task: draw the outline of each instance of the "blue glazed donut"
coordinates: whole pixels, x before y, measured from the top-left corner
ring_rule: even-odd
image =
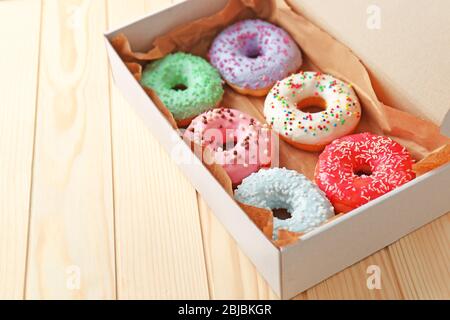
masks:
[[[273,237],[277,240],[279,228],[293,232],[307,232],[319,226],[334,215],[334,208],[321,190],[303,175],[295,171],[282,168],[274,168],[266,170],[263,169],[251,175],[245,179],[235,192],[235,199],[242,203],[256,207],[270,210],[279,209],[286,209],[291,215],[290,219],[282,220],[274,217],[274,224]]]

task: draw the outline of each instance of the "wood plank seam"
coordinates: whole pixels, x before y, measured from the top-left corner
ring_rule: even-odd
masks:
[[[39,61],[42,47],[42,35],[43,11],[43,4],[42,0],[39,0],[40,4],[39,23],[39,32],[38,47],[36,80],[35,99],[34,129],[33,137],[32,150],[32,156],[31,167],[29,196],[28,215],[28,220],[26,246],[24,281],[24,283],[22,295],[24,300],[26,297],[27,280],[28,270],[28,263],[30,240],[30,234],[32,202],[32,197],[34,169],[36,138],[37,122],[38,112],[39,90],[39,80],[41,68]]]
[[[133,122],[140,120],[123,98],[118,96],[118,90],[112,90],[112,104],[113,155],[115,194],[116,246],[117,289],[119,299],[164,298],[200,298],[204,299],[209,297],[206,271],[202,255],[204,254],[198,219],[197,194],[177,170],[154,138],[149,137],[147,128],[140,122]],[[125,0],[109,1],[109,24],[128,20],[147,11],[151,11],[171,4],[171,0],[166,0],[166,3],[146,0],[136,1],[128,4]],[[170,196],[171,189],[174,195]]]
[[[109,99],[108,73],[101,33],[105,28],[106,13],[104,3],[93,1],[48,1],[42,1],[42,15],[40,61],[38,108],[35,141],[31,221],[28,234],[27,284],[25,288],[25,298],[115,298],[115,267],[114,258],[111,161],[109,154],[111,139],[108,125]],[[79,287],[70,287],[69,266],[78,268]]]
[[[3,40],[2,55],[0,62],[0,147],[2,151],[0,158],[0,299],[22,299],[27,256],[27,245],[31,175],[33,163],[33,153],[36,107],[36,94],[39,53],[40,2],[24,1],[0,1],[0,23],[2,27],[1,35]]]
[[[114,267],[115,291],[115,300],[118,300],[119,295],[118,288],[117,259],[118,261],[117,250],[117,234],[115,202],[115,189],[114,174],[115,170],[114,157],[114,150],[113,131],[112,108],[112,86],[114,85],[112,81],[112,73],[110,68],[108,68],[108,84],[109,96],[108,94],[109,102],[109,107],[110,141],[110,151],[112,175],[112,200],[113,222],[113,233]],[[105,14],[106,28],[110,28],[109,7],[108,0],[104,0],[105,6]],[[106,51],[105,54],[106,57]]]
[[[389,259],[389,263],[392,267],[393,272],[395,276],[393,279],[395,280],[395,287],[399,289],[398,290],[402,300],[405,300],[405,294],[402,286],[399,280],[399,272],[396,267],[394,261],[394,260],[389,249],[390,246],[387,247],[383,249],[386,253]]]
[[[208,285],[208,291],[209,299],[213,299],[213,293],[212,282],[210,278],[212,272],[208,263],[207,258],[206,251],[207,249],[205,241],[207,241],[203,232],[205,226],[203,224],[201,216],[200,207],[200,195],[196,190],[197,202],[198,219],[199,223],[201,232],[200,231],[202,244],[203,254],[203,258],[204,262]]]

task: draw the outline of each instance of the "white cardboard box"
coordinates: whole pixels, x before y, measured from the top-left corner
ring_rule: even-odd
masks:
[[[374,253],[427,223],[450,211],[450,164],[424,175],[372,202],[303,236],[298,243],[282,249],[276,248],[253,223],[197,158],[193,157],[195,160],[190,164],[179,163],[182,169],[219,219],[238,243],[276,293],[283,299],[291,298],[332,275]],[[205,16],[211,15],[223,8],[227,0],[190,0],[145,17],[137,21],[105,34],[107,49],[114,78],[117,85],[145,123],[170,154],[176,145],[178,152],[191,155],[191,150],[186,144],[180,143],[180,139],[171,126],[134,78],[111,45],[109,40],[118,33],[125,33],[135,50],[146,51],[154,38],[167,32],[177,26]],[[445,134],[449,135],[450,120],[448,115],[442,126],[448,129]],[[299,4],[309,1],[299,0]]]

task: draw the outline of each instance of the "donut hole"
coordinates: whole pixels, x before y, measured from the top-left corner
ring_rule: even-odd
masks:
[[[173,86],[172,85],[172,90],[179,91],[184,91],[188,89],[189,88],[185,85],[180,83],[181,84],[177,84]]]
[[[297,108],[301,111],[305,113],[311,113],[311,114],[315,113],[319,113],[325,111],[327,108],[327,104],[325,100],[323,98],[319,97],[309,97],[302,100],[297,103]]]
[[[237,137],[233,137],[235,138],[229,138],[224,141],[221,146],[222,150],[224,150],[228,151],[234,148],[237,144]]]
[[[214,147],[214,151],[216,151],[220,148],[224,151],[229,151],[233,149],[237,144],[237,138],[236,136],[232,137],[229,137],[225,138],[225,134],[223,133],[222,132],[222,136],[217,139],[216,140],[216,136],[212,136],[210,142]]]
[[[354,174],[359,177],[368,177],[372,175],[373,173],[372,169],[368,166],[361,166],[354,169]]]
[[[292,216],[292,215],[287,209],[283,208],[278,208],[276,209],[272,209],[273,215],[276,218],[280,220],[287,220],[293,217]]]
[[[260,48],[256,47],[254,48],[250,48],[246,50],[245,55],[247,58],[252,59],[256,59],[262,55]]]
[[[239,50],[242,55],[250,59],[256,59],[261,56],[263,55],[262,49],[260,45],[259,44],[258,38],[256,34],[251,34],[253,35],[244,35],[239,37],[238,40],[241,49]]]

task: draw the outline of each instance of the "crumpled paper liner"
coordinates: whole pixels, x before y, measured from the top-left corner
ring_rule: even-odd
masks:
[[[239,205],[243,210],[255,224],[264,234],[267,238],[272,239],[273,231],[274,223],[273,225],[274,216],[272,211],[247,205],[238,201],[237,201]],[[278,230],[278,239],[273,241],[274,244],[279,247],[284,247],[288,245],[292,244],[298,241],[302,234],[303,233],[297,233],[286,230]]]
[[[234,193],[233,192],[232,182],[230,177],[221,165],[215,163],[214,158],[213,152],[209,148],[205,148],[205,147],[192,141],[184,141],[189,144],[193,152],[198,158],[202,160],[202,162],[230,196],[233,197]]]
[[[138,62],[155,60],[163,57],[169,53],[178,51],[189,52],[199,56],[206,57],[210,46],[217,34],[226,27],[238,21],[242,20],[255,18],[268,19],[276,9],[275,2],[270,0],[230,0],[224,9],[212,16],[200,19],[174,29],[169,33],[154,40],[152,49],[145,53],[133,52],[129,43],[125,35],[121,34],[110,41],[114,48],[125,62]]]
[[[300,238],[303,234],[304,233],[297,233],[286,230],[284,230],[280,229],[279,231],[278,229],[278,239],[272,242],[278,247],[281,248],[296,243]]]
[[[368,132],[388,136],[407,147],[416,161],[414,169],[419,176],[450,161],[450,139],[440,134],[439,127],[429,121],[423,120],[413,115],[385,105],[379,101],[373,88],[368,72],[362,63],[349,49],[299,14],[293,11],[284,0],[230,0],[225,8],[214,15],[200,19],[179,27],[154,40],[152,48],[146,53],[134,52],[125,35],[121,34],[112,40],[112,44],[137,80],[142,78],[142,66],[150,61],[161,58],[169,53],[180,51],[187,52],[207,58],[208,48],[217,34],[226,27],[237,21],[256,17],[267,20],[285,29],[301,47],[304,54],[304,64],[301,70],[310,71],[318,71],[331,74],[351,84],[357,93],[363,107],[363,115],[356,132]],[[318,158],[318,154],[298,150],[279,140],[279,166],[298,171],[314,181],[314,171]],[[238,109],[264,122],[263,110],[264,98],[243,96],[226,87],[222,106]],[[269,239],[272,239],[273,215],[271,211],[240,204],[240,206]],[[191,146],[198,156],[202,155],[205,165],[229,194],[233,195],[231,181],[224,169],[220,165],[208,163],[212,156],[199,146]],[[287,246],[299,240],[302,235],[283,230],[279,230],[279,239],[273,243],[279,247]],[[175,120],[167,109],[150,89],[144,88],[174,128],[177,128]],[[341,215],[337,214],[332,221]]]
[[[417,163],[413,166],[413,170],[416,172],[417,176],[420,176],[435,169],[436,168],[444,165],[450,162],[450,144],[448,144],[442,147],[441,147],[433,152],[428,156],[421,161]]]
[[[175,119],[172,114],[163,103],[155,92],[151,89],[147,87],[143,87],[145,91],[152,100],[161,113],[164,115],[167,120],[176,131],[178,128],[177,123]]]
[[[251,206],[237,201],[239,205],[247,214],[250,218],[263,233],[270,239],[272,238],[273,230],[273,215],[271,211],[264,209]]]

